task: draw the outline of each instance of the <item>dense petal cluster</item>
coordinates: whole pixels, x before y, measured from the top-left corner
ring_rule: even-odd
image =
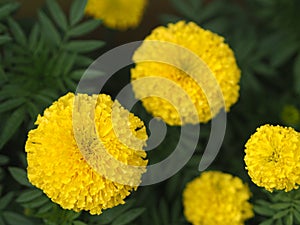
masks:
[[[268,125],[263,125],[257,129],[257,131],[250,137],[245,146],[245,152],[246,154],[244,159],[248,173],[254,183],[259,186],[264,188],[269,191],[278,190],[282,190],[289,191],[293,189],[297,189],[300,182],[300,134],[293,129],[294,128]]]
[[[206,122],[215,116],[224,105],[227,112],[230,108],[238,100],[239,94],[239,89],[240,71],[237,65],[234,54],[228,45],[224,42],[224,38],[216,34],[202,28],[192,22],[187,23],[182,20],[175,24],[169,24],[168,27],[159,27],[153,30],[151,34],[145,38],[144,43],[139,47],[132,58],[136,65],[131,71],[131,77],[133,81],[148,77],[164,78],[175,85],[165,85],[162,79],[148,79],[144,84],[140,82],[132,84],[136,97],[142,100],[144,107],[155,116],[161,118],[170,125],[180,125],[188,123],[193,123]],[[160,96],[152,93],[161,89]],[[186,94],[193,106],[186,101]],[[221,96],[216,95],[217,90],[221,92]],[[193,111],[192,107],[196,108],[197,116]],[[152,41],[154,44],[147,44]],[[169,47],[171,43],[174,47]]]
[[[129,28],[133,28],[137,27],[140,23],[145,7],[147,3],[147,0],[130,0],[132,1],[124,0],[88,0],[85,11],[87,15],[93,16],[95,18],[103,20],[104,25],[110,28],[114,29],[125,30]]]
[[[210,171],[206,172],[203,172],[199,177],[188,183],[183,193],[183,198],[184,212],[186,219],[194,225],[243,225],[245,220],[253,217],[252,205],[248,201],[251,195],[248,186],[244,184],[240,178],[224,173],[217,171]]]
[[[77,211],[86,210],[93,214],[100,214],[103,209],[110,208],[120,204],[124,204],[124,198],[129,195],[132,190],[137,188],[140,182],[142,173],[146,171],[147,160],[145,160],[146,154],[142,148],[145,144],[147,136],[143,122],[121,106],[117,101],[113,102],[109,96],[104,94],[90,96],[85,94],[76,95],[68,93],[46,109],[43,116],[39,116],[36,122],[37,128],[29,132],[26,147],[28,166],[28,178],[31,183],[44,191],[46,195],[65,209],[71,209]],[[122,171],[119,165],[132,166],[135,170]],[[132,180],[131,184],[124,183],[122,179],[126,180],[126,176]],[[113,114],[117,115],[115,119]]]

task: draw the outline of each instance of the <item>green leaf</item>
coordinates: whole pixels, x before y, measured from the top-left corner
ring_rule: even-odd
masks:
[[[87,70],[77,70],[72,72],[71,77],[72,78],[76,80],[80,80],[84,74],[84,79],[96,79],[101,77],[105,75],[105,73],[101,71],[89,69]]]
[[[27,177],[27,173],[23,169],[15,167],[9,167],[8,169],[13,178],[20,184],[28,187],[32,187],[32,186],[29,182]]]
[[[87,225],[87,224],[81,221],[73,221],[73,225]]]
[[[161,213],[162,218],[163,222],[163,224],[167,225],[170,224],[169,221],[169,212],[167,204],[165,199],[161,199],[160,202],[159,206],[159,210]]]
[[[6,35],[1,35],[0,38],[0,45],[6,44],[7,43],[11,41],[12,39],[10,36]]]
[[[266,220],[263,222],[258,225],[273,225],[273,221],[275,221],[273,219],[269,219],[267,220]]]
[[[87,3],[87,0],[74,0],[72,6],[71,4],[70,15],[70,22],[71,26],[75,25],[78,22],[83,18],[84,14],[85,7]]]
[[[57,4],[56,0],[47,0],[47,6],[53,19],[58,26],[63,30],[65,31],[67,29],[68,23],[67,25],[67,20],[65,15],[58,3]]]
[[[55,27],[51,21],[46,15],[44,12],[40,11],[38,13],[39,22],[41,27],[40,27],[44,38],[46,41],[57,46],[60,44],[61,39],[59,34]]]
[[[300,94],[300,53],[299,53],[296,58],[294,64],[293,70],[294,80],[294,88],[297,93]]]
[[[10,110],[14,109],[18,107],[26,102],[26,99],[22,98],[19,98],[15,99],[11,99],[1,103],[0,106],[0,113],[6,112]]]
[[[70,51],[72,52],[85,53],[90,52],[99,48],[103,46],[104,44],[104,42],[103,41],[93,40],[88,40],[86,41],[72,41],[68,43],[64,46],[65,49]]]
[[[274,211],[266,207],[262,206],[254,205],[254,211],[259,214],[261,215],[268,216],[272,216],[274,215]]]
[[[0,155],[0,166],[5,165],[9,162],[9,157],[4,155]]]
[[[7,212],[3,212],[3,216],[9,225],[34,225],[34,223],[26,218],[25,216],[18,214],[14,212],[10,212],[6,211]]]
[[[25,35],[18,23],[16,22],[11,18],[9,18],[8,21],[9,26],[14,38],[15,38],[16,42],[22,46],[26,46],[27,40]]]
[[[281,48],[277,49],[277,50],[276,54],[273,54],[270,59],[271,65],[271,66],[278,67],[280,66],[290,59],[296,51],[297,48],[293,44],[289,44],[287,45],[283,45]]]
[[[284,210],[277,213],[273,216],[273,219],[278,219],[283,217],[287,215],[290,211],[289,209],[285,210]]]
[[[33,50],[36,46],[37,45],[40,32],[40,30],[38,24],[36,23],[33,27],[30,33],[28,40],[28,44],[30,49]]]
[[[135,208],[137,209],[132,209],[121,215],[115,220],[113,221],[112,225],[124,225],[128,224],[133,221],[141,215],[145,210],[145,208]]]
[[[0,20],[4,19],[2,18],[7,18],[9,14],[10,15],[13,12],[19,8],[20,4],[21,3],[14,2],[13,3],[9,3],[4,5],[0,8]]]
[[[3,218],[1,214],[0,217],[0,225],[6,225],[6,223],[5,223]]]
[[[133,205],[135,201],[131,200],[127,200],[129,201],[126,201],[125,205],[120,205],[111,209],[108,209],[104,211],[103,212],[97,221],[97,223],[101,224],[102,225],[110,224],[114,219],[118,217],[125,212],[130,209]]]
[[[269,205],[269,207],[276,210],[280,210],[285,209],[291,207],[292,207],[291,203],[277,203]]]
[[[21,194],[20,194],[16,200],[16,202],[22,203],[31,201],[37,198],[43,194],[43,192],[39,190],[35,189],[33,190],[27,190],[25,191]]]
[[[189,5],[189,1],[177,0],[172,0],[172,3],[174,6],[180,13],[188,18],[191,18],[194,13],[193,14],[194,9],[190,3]]]
[[[275,225],[283,225],[283,224],[281,219],[277,219]]]
[[[33,208],[42,207],[40,206],[44,205],[49,202],[49,198],[44,195],[43,195],[35,199],[34,200],[34,201],[26,203],[22,203],[22,206],[26,208]]]
[[[46,213],[50,211],[53,207],[53,203],[51,202],[48,203],[39,208],[39,210],[37,212],[38,215]]]
[[[102,22],[101,20],[90,20],[85,22],[81,24],[80,24],[77,26],[68,31],[67,34],[68,35],[71,37],[76,37],[84,35],[92,31],[98,27]]]
[[[288,213],[290,214],[286,216],[285,219],[285,225],[293,225],[293,214],[292,213]]]
[[[93,62],[94,61],[90,58],[86,56],[81,55],[77,55],[75,62],[76,65],[79,66],[87,67],[91,65]]]
[[[20,108],[14,111],[6,121],[2,131],[0,135],[0,150],[9,140],[16,132],[19,128],[23,121],[25,117],[25,113],[24,108]]]
[[[14,193],[12,192],[10,192],[8,193],[0,199],[0,209],[1,211],[7,207],[8,205],[12,200],[14,196]]]
[[[298,223],[300,223],[300,213],[296,210],[293,211],[294,216]]]

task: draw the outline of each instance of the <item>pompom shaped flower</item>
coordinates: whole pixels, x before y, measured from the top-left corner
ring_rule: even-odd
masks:
[[[141,180],[141,175],[145,172],[147,163],[145,151],[141,148],[145,145],[147,135],[143,122],[121,106],[117,101],[113,102],[109,96],[104,94],[96,95],[76,94],[69,93],[60,98],[44,111],[44,116],[39,116],[36,122],[37,128],[29,132],[25,148],[27,153],[28,169],[27,167],[29,181],[35,186],[43,190],[46,195],[54,202],[58,203],[62,208],[77,211],[86,210],[93,214],[100,214],[103,209],[110,208],[120,204],[124,204],[124,198],[129,195],[132,190],[136,189]]]
[[[144,108],[155,116],[161,118],[170,125],[195,124],[202,122],[207,122],[217,114],[223,106],[227,112],[233,104],[237,102],[239,95],[239,89],[240,71],[237,65],[234,54],[228,45],[224,42],[224,38],[210,31],[203,29],[196,24],[192,22],[187,23],[182,20],[175,24],[170,24],[166,27],[159,27],[153,30],[134,54],[133,61],[137,64],[131,71],[132,82],[140,79],[151,78],[144,82],[132,83],[136,97],[142,101]],[[217,89],[221,93],[221,97],[217,95]],[[159,89],[160,96],[157,95]],[[169,85],[165,84],[169,81]]]
[[[192,181],[187,184],[183,194],[184,214],[187,220],[194,225],[240,225],[244,224],[244,221],[254,216],[251,205],[248,201],[251,195],[248,186],[244,184],[240,178],[224,173],[217,171],[208,171],[203,173]]]
[[[259,186],[264,188],[269,191],[278,190],[282,190],[289,191],[293,189],[297,189],[300,182],[300,134],[290,127],[286,127],[267,125],[263,125],[257,129],[257,131],[250,137],[245,146],[245,155],[244,159],[248,173],[254,183]]]
[[[86,14],[103,21],[104,25],[112,29],[125,30],[129,28],[134,28],[139,25],[142,18],[145,7],[147,3],[147,0],[130,0],[132,1],[124,0],[88,0],[85,10]]]

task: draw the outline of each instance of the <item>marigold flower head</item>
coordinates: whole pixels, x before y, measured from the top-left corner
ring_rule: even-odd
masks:
[[[188,123],[195,124],[201,122],[206,122],[215,116],[224,105],[227,112],[230,108],[237,101],[239,94],[239,89],[240,71],[237,65],[233,52],[228,45],[224,42],[224,38],[216,34],[202,28],[192,22],[187,23],[183,21],[173,24],[169,24],[168,27],[159,27],[153,30],[151,34],[146,37],[144,42],[138,50],[134,53],[133,60],[137,65],[131,71],[131,77],[134,82],[142,78],[153,77],[165,78],[178,86],[177,90],[174,85],[168,85],[162,84],[160,80],[156,79],[149,80],[145,82],[132,83],[136,97],[141,100],[145,108],[155,116],[161,118],[170,125],[180,125]],[[184,93],[187,95],[197,111],[196,117],[191,108],[183,98]],[[160,90],[163,97],[152,94],[156,90]],[[216,95],[217,90],[221,90],[222,97]],[[147,44],[150,41],[158,41],[161,43]],[[213,100],[208,103],[208,97]],[[159,59],[154,62],[153,58]],[[176,47],[170,47],[171,44]],[[173,105],[174,102],[179,105]],[[163,60],[167,59],[168,63]],[[203,90],[205,85],[206,91]],[[168,100],[172,99],[173,103]],[[201,61],[200,66],[198,61]],[[208,79],[209,76],[213,78]]]
[[[263,125],[257,129],[247,142],[245,146],[245,152],[246,154],[244,159],[248,173],[254,183],[259,186],[264,188],[269,191],[278,190],[282,190],[289,191],[293,189],[297,189],[300,182],[300,134],[290,127],[286,127],[267,125]]]
[[[113,102],[109,96],[104,94],[90,96],[83,94],[76,95],[68,93],[46,109],[43,116],[39,116],[36,122],[37,128],[29,132],[25,148],[27,153],[28,169],[28,178],[31,183],[44,191],[48,197],[65,209],[71,209],[75,211],[86,210],[93,214],[100,214],[103,209],[110,208],[120,204],[124,204],[124,198],[129,195],[131,190],[136,189],[147,164],[146,153],[142,148],[145,144],[147,137],[143,122],[123,108],[117,101]],[[133,167],[137,170],[128,170],[126,176],[130,178],[135,186],[117,181],[125,178],[120,177],[121,169],[118,163]],[[114,111],[119,115],[116,119],[117,125],[112,121]],[[130,131],[133,135],[129,135],[125,128],[128,123]],[[105,174],[100,174],[106,170],[110,171]],[[92,111],[89,106],[94,106]]]
[[[85,11],[86,14],[94,17],[95,18],[103,20],[104,25],[112,29],[125,30],[129,28],[133,28],[137,27],[140,23],[145,7],[147,3],[147,0],[130,0],[132,1],[124,0],[88,0]]]
[[[183,194],[184,215],[188,221],[194,225],[240,225],[244,224],[244,221],[254,216],[251,205],[248,201],[251,195],[250,191],[247,185],[244,184],[240,178],[224,173],[217,171],[208,171],[203,173],[192,181],[187,184]]]

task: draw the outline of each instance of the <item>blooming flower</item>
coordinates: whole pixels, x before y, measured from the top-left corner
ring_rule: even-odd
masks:
[[[120,204],[124,204],[124,198],[129,195],[131,190],[136,189],[147,164],[146,153],[142,149],[147,137],[143,122],[123,108],[117,101],[113,102],[110,97],[104,94],[90,96],[83,94],[76,95],[68,93],[46,109],[43,116],[39,116],[36,122],[37,128],[29,132],[25,148],[27,153],[28,167],[28,178],[31,183],[44,191],[46,195],[65,209],[71,209],[75,211],[86,210],[93,214],[100,214],[103,209],[110,208]],[[132,180],[132,185],[121,182],[124,174]],[[122,171],[120,164],[127,166],[134,166],[135,170]],[[129,123],[130,133],[125,129]],[[113,121],[116,113],[116,125]]]
[[[209,172],[204,172],[197,178],[187,184],[183,194],[183,198],[184,212],[186,219],[194,225],[240,225],[244,224],[244,221],[252,217],[253,217],[252,205],[248,201],[251,195],[248,186],[244,184],[240,178],[224,173],[217,171],[207,171]]]
[[[153,30],[141,46],[134,54],[133,61],[137,64],[131,71],[131,75],[132,81],[137,81],[142,78],[146,78],[153,77],[145,82],[132,83],[136,97],[141,100],[145,108],[155,116],[161,118],[170,125],[180,125],[188,123],[195,124],[201,122],[206,122],[215,116],[224,105],[227,112],[230,108],[237,101],[239,94],[239,89],[240,71],[237,65],[233,52],[228,45],[224,42],[224,38],[207,30],[203,29],[192,22],[187,23],[183,21],[173,24],[169,24],[168,27],[159,27]],[[221,90],[222,96],[217,96],[217,90]],[[160,91],[161,96],[152,93],[157,93]],[[192,108],[196,108],[196,116]],[[157,41],[157,43],[149,44],[152,41]],[[154,79],[163,77],[166,81],[162,79]],[[209,102],[208,96],[212,100]],[[192,106],[188,102],[192,102]],[[157,59],[155,62],[153,58]]]
[[[249,175],[254,183],[259,186],[264,188],[269,191],[278,190],[282,190],[289,191],[293,189],[297,189],[300,182],[300,134],[290,127],[286,127],[267,125],[265,125],[258,128],[256,132],[250,137],[245,146],[245,158],[244,158]]]
[[[147,3],[147,0],[130,0],[132,1],[124,0],[88,0],[85,11],[86,14],[95,17],[93,18],[101,19],[106,26],[113,29],[125,30],[129,28],[134,28],[138,26],[141,20],[145,7]]]

